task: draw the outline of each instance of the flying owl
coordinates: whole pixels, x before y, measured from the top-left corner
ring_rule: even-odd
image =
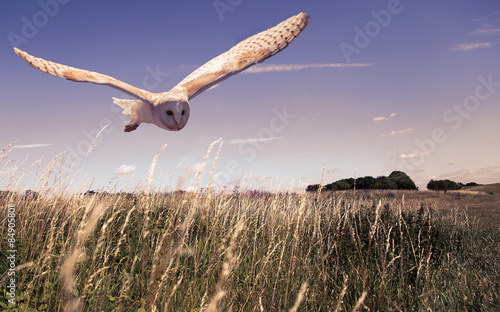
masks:
[[[131,122],[125,126],[125,132],[133,131],[142,123],[152,123],[165,130],[178,131],[185,127],[190,115],[190,108],[189,101],[204,91],[216,85],[222,81],[246,69],[255,64],[259,63],[285,49],[306,27],[310,18],[307,13],[301,13],[287,19],[274,27],[243,40],[226,52],[210,60],[189,75],[168,92],[156,93],[150,92],[133,86],[109,76],[60,64],[35,57],[21,50],[14,48],[16,54],[23,58],[29,65],[43,72],[66,79],[78,82],[89,82],[101,85],[107,85],[123,92],[135,98],[137,100],[129,100],[113,98],[114,103],[120,106],[123,110],[122,114],[131,116]]]

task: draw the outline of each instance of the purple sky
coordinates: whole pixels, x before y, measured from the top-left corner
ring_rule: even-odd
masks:
[[[404,170],[423,190],[430,178],[483,183],[500,182],[500,1],[318,1],[229,0],[205,1],[108,1],[58,0],[25,1],[5,0],[0,3],[0,28],[4,38],[0,43],[2,93],[0,99],[4,118],[0,143],[2,147],[17,139],[17,146],[1,164],[0,188],[5,188],[14,167],[25,162],[26,169],[41,158],[42,168],[60,152],[67,159],[76,158],[75,171],[81,169],[83,179],[107,190],[117,183],[119,189],[146,182],[149,167],[156,152],[167,143],[157,160],[154,180],[161,189],[188,188],[210,144],[221,137],[223,144],[215,170],[217,186],[233,185],[242,179],[247,187],[304,189],[307,184],[320,182],[323,165],[326,161],[326,183],[347,177],[388,175],[394,170]],[[191,101],[191,118],[181,132],[169,132],[145,123],[132,133],[122,132],[126,121],[110,97],[129,98],[116,90],[106,87],[63,80],[33,69],[13,52],[13,46],[39,57],[71,66],[100,72],[153,92],[167,91],[200,65],[230,48],[240,40],[273,26],[298,12],[307,12],[311,17],[308,27],[288,48],[246,73],[238,74]],[[219,144],[215,144],[200,185],[206,186]],[[22,188],[33,188],[36,179],[34,170],[22,180]],[[107,124],[98,142],[83,164],[88,148],[95,136]]]

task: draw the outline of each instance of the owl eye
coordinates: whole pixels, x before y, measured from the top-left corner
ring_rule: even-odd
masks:
[[[173,114],[174,113],[170,110],[168,110],[167,113],[167,115],[172,116]]]

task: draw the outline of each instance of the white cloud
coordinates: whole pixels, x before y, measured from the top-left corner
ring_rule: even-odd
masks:
[[[492,166],[483,167],[475,169],[462,169],[444,174],[441,175],[435,178],[438,179],[450,179],[458,182],[462,182],[466,183],[471,181],[479,183],[498,183],[500,174],[500,165],[494,165]]]
[[[392,149],[396,149],[399,147],[396,145],[392,146],[388,146],[378,147],[375,149],[380,150]]]
[[[317,68],[336,68],[359,67],[366,67],[374,64],[368,63],[355,63],[351,64],[343,63],[327,63],[325,64],[260,64],[250,68],[244,71],[243,73],[258,73],[269,72],[290,71],[294,71],[306,69]]]
[[[233,139],[226,142],[229,144],[240,144],[251,143],[264,142],[268,142],[273,140],[285,138],[283,137],[271,137],[269,138],[254,138],[240,139],[242,138]]]
[[[450,50],[455,51],[469,51],[479,49],[493,47],[492,42],[488,42],[484,42],[466,43],[462,43],[449,48]]]
[[[389,116],[385,116],[375,117],[374,116],[373,121],[383,121],[388,120],[396,116],[397,114],[393,112],[393,114],[392,112]]]
[[[490,20],[495,18],[495,16],[500,15],[500,10],[495,10],[497,11],[494,11],[478,18],[471,20],[474,22],[478,22],[486,20]]]
[[[130,174],[136,171],[137,169],[136,165],[126,166],[128,165],[123,165],[121,166],[113,172],[114,175],[123,176],[129,175]]]
[[[428,152],[422,152],[420,153],[415,153],[405,154],[403,153],[398,156],[397,159],[408,159],[419,158],[429,156],[432,154]]]
[[[194,175],[196,174],[204,169],[205,165],[203,162],[198,162],[184,167],[183,169],[185,170],[185,175],[189,177]]]
[[[13,148],[18,149],[22,149],[37,148],[50,146],[53,144],[29,144],[25,145],[17,145]]]
[[[403,135],[410,132],[414,130],[413,128],[408,128],[406,129],[397,131],[393,131],[387,134],[381,134],[381,137],[384,137],[398,135]]]
[[[247,178],[246,177],[245,182],[257,182],[262,183],[266,182],[273,181],[274,178],[271,176],[257,176],[253,177]]]
[[[470,35],[493,35],[499,33],[500,33],[500,28],[486,27],[482,27],[484,28],[480,28],[473,31]]]
[[[252,66],[241,73],[262,73],[269,72],[292,71],[296,71],[305,69],[324,68],[338,68],[361,67],[365,67],[375,65],[372,63],[330,63],[308,64],[261,64],[263,63]],[[193,71],[200,67],[198,65],[178,65],[178,70],[182,72]]]
[[[336,168],[334,169],[327,169],[325,170],[325,174],[335,174],[341,170]]]

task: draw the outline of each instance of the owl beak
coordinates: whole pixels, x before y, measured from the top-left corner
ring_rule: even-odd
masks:
[[[181,123],[181,115],[179,114],[175,114],[174,116],[174,120],[176,123],[179,128],[179,124]]]

